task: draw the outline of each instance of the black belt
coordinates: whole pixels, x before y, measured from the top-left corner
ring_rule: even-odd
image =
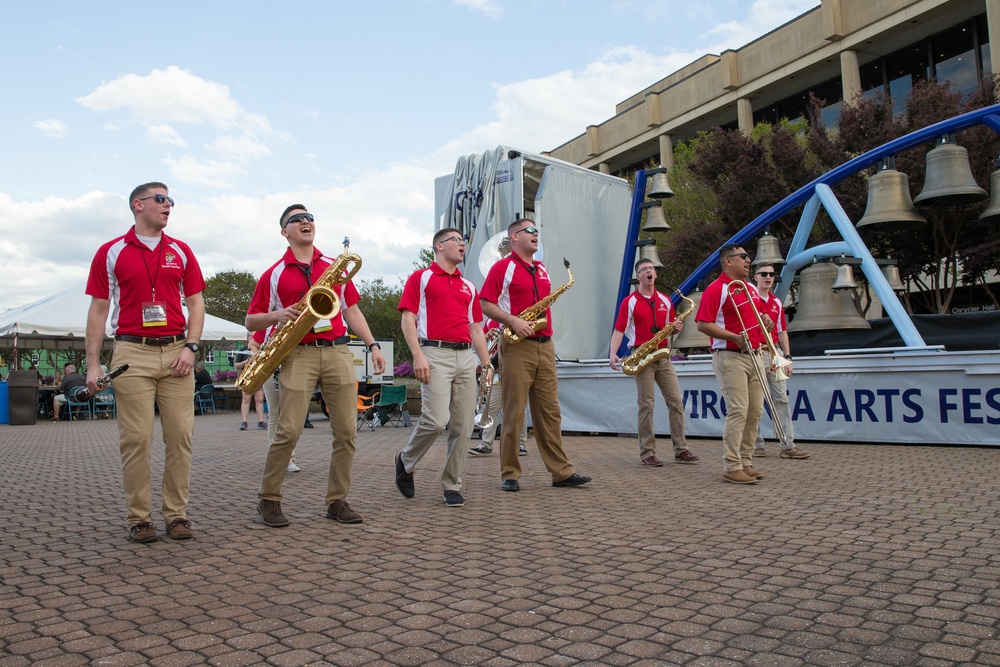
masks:
[[[471,343],[459,342],[453,342],[436,340],[420,339],[420,346],[444,348],[455,350],[465,350],[471,348]]]
[[[534,337],[522,339],[528,341],[543,343],[550,341],[552,337],[545,335],[541,336]]]
[[[317,339],[307,343],[298,343],[304,346],[327,347],[331,347],[335,345],[342,345],[347,344],[350,340],[350,335],[344,335],[334,340],[324,339]]]
[[[748,351],[742,349],[738,350],[720,349],[713,349],[713,353],[725,352],[743,354],[749,354]]]
[[[182,341],[186,339],[186,334],[178,334],[173,336],[155,337],[146,337],[127,335],[116,335],[115,340],[117,341],[142,344],[152,346],[165,346],[173,343]]]

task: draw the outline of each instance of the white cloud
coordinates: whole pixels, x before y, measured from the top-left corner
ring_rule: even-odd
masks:
[[[202,159],[192,156],[184,156],[177,159],[167,157],[163,161],[168,167],[172,179],[176,181],[200,185],[213,188],[228,189],[235,188],[238,177],[246,173],[243,168],[230,162]]]
[[[211,144],[207,145],[206,149],[217,154],[224,159],[239,161],[248,161],[253,159],[265,157],[272,153],[266,145],[247,136],[234,137],[230,136],[222,136]]]
[[[32,126],[37,129],[43,132],[48,136],[54,138],[64,138],[68,128],[63,122],[57,119],[49,119],[45,120],[40,120],[33,122]]]
[[[454,5],[467,8],[481,12],[489,18],[496,20],[500,18],[503,13],[503,9],[499,2],[495,0],[453,0]]]
[[[158,143],[164,143],[174,145],[181,147],[185,147],[186,143],[172,126],[164,124],[156,124],[147,128],[147,137],[151,140]]]
[[[756,0],[746,12],[742,20],[735,20],[719,24],[706,32],[706,37],[712,38],[715,43],[711,50],[716,53],[729,49],[737,49],[804,13],[820,4],[818,0]]]

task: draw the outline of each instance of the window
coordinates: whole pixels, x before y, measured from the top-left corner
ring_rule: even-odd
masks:
[[[939,35],[931,40],[935,75],[938,81],[950,81],[956,90],[966,95],[978,90],[978,78],[975,47],[973,35],[973,24],[969,23]]]
[[[904,112],[906,99],[912,90],[913,84],[920,80],[927,80],[929,76],[929,70],[926,43],[922,42],[890,55],[886,59],[886,67],[889,92],[894,112],[900,114]]]
[[[205,352],[205,364],[213,364],[215,361],[214,354],[213,350],[210,349]]]

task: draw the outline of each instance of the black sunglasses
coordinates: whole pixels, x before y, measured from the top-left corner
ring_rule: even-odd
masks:
[[[168,201],[170,206],[175,206],[175,201],[170,197],[159,193],[157,194],[141,198],[137,198],[137,200],[141,201],[149,199],[153,199],[157,204],[162,204]]]
[[[538,229],[533,226],[529,226],[521,229],[513,233],[516,234],[522,232],[526,232],[533,235],[538,233]]]
[[[744,260],[749,259],[749,254],[745,252],[741,252],[743,253],[737,253],[731,254],[726,257],[728,260],[728,258],[739,257]]]
[[[763,277],[773,277],[776,275],[775,272],[758,272],[758,276],[759,275]]]
[[[304,221],[312,223],[315,219],[313,215],[309,213],[301,213],[290,216],[285,222],[285,226],[295,223],[299,223]]]

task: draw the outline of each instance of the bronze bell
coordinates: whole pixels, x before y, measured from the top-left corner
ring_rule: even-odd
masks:
[[[756,255],[752,265],[755,269],[758,265],[771,264],[777,266],[783,265],[786,263],[780,252],[779,243],[778,239],[766,231],[764,235],[759,239],[757,245]]]
[[[865,213],[855,226],[859,229],[868,225],[879,225],[878,231],[897,231],[911,229],[927,222],[925,218],[917,211],[912,202],[907,175],[887,166],[887,161],[883,161],[879,171],[868,179],[868,199]]]
[[[990,222],[1000,222],[1000,168],[991,174],[991,182],[990,199],[986,208],[979,216],[979,221]]]
[[[639,206],[646,210],[646,220],[645,224],[642,228],[641,232],[655,232],[670,231],[671,228],[667,222],[662,208],[661,201],[648,201]]]
[[[655,199],[662,199],[674,196],[674,193],[670,187],[667,176],[666,169],[661,167],[662,171],[653,174],[649,182],[648,193],[648,197]]]
[[[656,269],[660,269],[664,267],[659,258],[658,252],[656,247],[656,243],[654,239],[646,239],[635,242],[635,246],[640,249],[639,260],[650,260]]]
[[[832,286],[832,290],[854,289],[860,287],[860,283],[855,280],[852,265],[844,263],[837,265],[835,281]]]
[[[836,266],[830,262],[820,262],[800,271],[799,292],[799,301],[796,315],[788,327],[787,332],[841,329],[871,329],[871,324],[860,315],[850,290],[833,291],[833,284],[838,272]]]
[[[711,342],[709,336],[699,331],[692,318],[686,322],[680,333],[673,338],[672,347],[676,349],[703,348],[709,349]],[[687,296],[693,301],[695,312],[698,307],[703,294],[703,290],[697,290]]]
[[[944,135],[939,139],[936,147],[926,155],[926,173],[924,187],[920,194],[914,199],[914,203],[929,206],[962,206],[982,201],[988,197],[987,192],[978,186],[972,174],[966,149],[954,143],[954,135]]]
[[[901,280],[898,268],[895,264],[882,266],[881,269],[882,273],[893,292],[904,291],[905,287]]]

